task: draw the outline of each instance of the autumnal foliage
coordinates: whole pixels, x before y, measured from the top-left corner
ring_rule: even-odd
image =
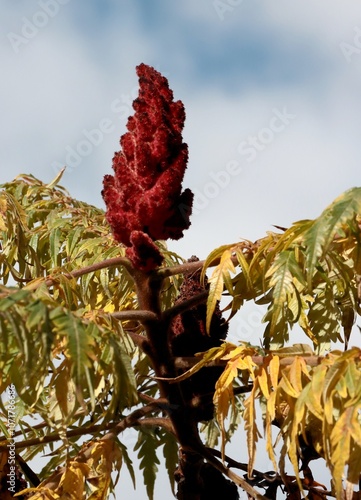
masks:
[[[135,485],[136,476],[130,452],[136,452],[148,497],[152,499],[162,451],[172,490],[179,500],[219,498],[237,499],[243,490],[251,499],[360,499],[361,459],[361,349],[357,347],[361,292],[361,187],[345,191],[314,220],[300,220],[287,229],[276,229],[254,242],[243,240],[217,248],[203,261],[195,257],[185,260],[168,249],[164,240],[180,238],[189,225],[190,208],[185,217],[183,207],[191,207],[192,193],[181,188],[188,155],[181,133],[185,117],[182,102],[176,102],[165,78],[146,65],[137,68],[141,89],[121,142],[122,150],[113,158],[114,176],[105,176],[103,193],[107,212],[72,198],[60,184],[62,172],[48,185],[30,175],[21,175],[0,187],[0,391],[4,395],[10,386],[17,390],[14,425],[9,425],[10,402],[5,396],[0,403],[0,498],[11,498],[6,477],[12,473],[19,497],[35,500],[72,499],[106,499],[114,490],[120,470],[126,468]],[[262,338],[252,344],[241,339],[236,345],[226,338],[234,317],[243,313],[246,301],[266,309]],[[273,465],[273,470],[257,471],[256,460],[263,448]],[[228,441],[237,442],[243,433],[247,446],[237,446],[238,456],[229,456]],[[34,471],[32,458],[45,455],[49,460],[41,471]],[[329,470],[330,480],[319,478],[318,460]],[[295,326],[304,334],[304,342],[291,343]],[[134,428],[137,438],[131,443],[125,437],[127,429]]]

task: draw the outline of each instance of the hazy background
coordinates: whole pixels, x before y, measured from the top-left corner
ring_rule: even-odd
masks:
[[[39,0],[3,0],[0,6],[1,32],[0,51],[1,65],[0,96],[1,116],[0,183],[10,180],[20,173],[30,173],[48,183],[64,164],[68,167],[62,182],[74,197],[102,207],[101,188],[104,174],[111,173],[112,156],[119,148],[119,136],[124,133],[127,117],[132,113],[131,102],[138,92],[135,66],[142,62],[153,66],[167,76],[176,99],[183,100],[187,114],[184,137],[189,146],[190,158],[184,184],[196,193],[196,202],[192,225],[181,242],[170,242],[169,246],[186,258],[194,253],[203,258],[215,247],[244,238],[253,240],[263,236],[275,224],[287,226],[297,219],[315,217],[338,195],[352,186],[360,185],[361,59],[361,3],[354,0],[285,1],[269,2],[254,0],[155,0],[151,2],[146,0]],[[261,313],[251,310],[236,320],[233,330],[241,339],[259,334]],[[155,499],[168,498],[167,485],[160,480]],[[140,487],[132,496],[134,500],[146,498]]]

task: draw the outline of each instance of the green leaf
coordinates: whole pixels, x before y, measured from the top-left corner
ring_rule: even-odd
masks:
[[[175,484],[174,473],[176,469],[178,461],[178,445],[176,440],[174,436],[170,434],[165,434],[162,441],[164,442],[163,450],[163,454],[165,459],[165,464],[167,471],[172,491],[175,496]]]
[[[253,289],[252,279],[251,278],[249,265],[242,251],[242,249],[236,249],[236,253],[237,259],[242,269],[243,274],[245,278],[246,285],[249,290]]]
[[[57,185],[60,181],[66,169],[66,167],[63,167],[56,176],[50,183],[45,186],[46,188],[51,189]]]
[[[125,464],[126,465],[132,481],[134,489],[136,488],[136,479],[132,461],[128,453],[127,447],[118,439],[117,444],[121,450],[123,459]]]
[[[90,238],[82,243],[76,250],[73,257],[75,259],[77,259],[81,257],[88,256],[88,257],[93,254],[97,254],[98,253],[100,248],[102,248],[102,244],[104,243],[104,239],[102,238]]]
[[[50,255],[51,259],[52,267],[56,267],[60,265],[61,262],[59,256],[60,258],[59,253],[61,245],[61,232],[59,228],[55,228],[50,234]]]
[[[68,256],[69,257],[73,258],[73,253],[76,251],[78,242],[82,237],[83,231],[84,233],[84,228],[79,226],[74,229],[70,231],[67,237],[66,242],[66,252]]]
[[[29,297],[29,292],[26,290],[18,290],[8,295],[6,298],[0,299],[0,311],[5,311],[11,307],[12,307],[17,303]]]
[[[140,469],[143,470],[144,484],[145,484],[149,500],[153,500],[155,480],[158,469],[157,465],[160,463],[155,450],[159,447],[159,440],[153,431],[141,429],[138,435],[138,440],[134,449],[135,451],[139,449],[138,456],[140,460]]]
[[[108,351],[107,358],[103,357],[103,361],[108,365],[109,374],[112,378],[112,397],[107,412],[106,419],[111,418],[118,413],[123,411],[126,407],[130,407],[138,402],[137,385],[129,354],[125,350],[123,345],[120,340],[112,335],[108,335],[106,339],[107,347]]]
[[[225,252],[230,249],[236,246],[236,244],[230,244],[228,245],[224,245],[215,249],[209,254],[204,263],[201,273],[201,282],[204,283],[204,280],[207,269],[214,261],[221,258],[224,253]]]
[[[336,342],[341,340],[340,333],[340,323],[341,317],[339,308],[337,307],[331,286],[327,286],[326,284],[321,284],[315,291],[315,298],[310,308],[308,315],[309,325],[315,340],[317,341],[317,350],[318,354],[322,354],[329,350],[332,342]]]
[[[90,344],[90,339],[80,318],[78,318],[70,312],[59,307],[50,312],[50,318],[57,333],[66,337],[70,356],[73,362],[73,368],[75,376],[78,382],[82,381],[85,369],[91,366],[90,360],[88,355],[91,349]]]
[[[328,207],[323,211],[319,218],[315,220],[304,236],[304,240],[306,247],[306,262],[308,273],[308,282],[310,288],[315,271],[320,259],[327,251],[331,243],[334,239],[337,233],[343,234],[344,231],[343,226],[351,222],[355,215],[361,213],[361,188],[354,188],[347,191],[340,196]]]
[[[302,282],[304,279],[292,250],[287,250],[278,254],[274,262],[266,274],[266,278],[269,278],[269,285],[272,289],[272,301],[269,307],[269,311],[266,317],[270,323],[267,332],[266,347],[268,348],[273,339],[278,335],[285,336],[286,320],[296,321],[298,314],[292,318],[287,313],[290,309],[290,303],[292,298],[297,292],[294,282],[294,277]]]

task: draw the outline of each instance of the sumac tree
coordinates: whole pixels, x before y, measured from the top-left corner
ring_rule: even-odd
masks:
[[[0,479],[1,498],[60,499],[106,499],[114,489],[116,478],[112,473],[126,466],[134,479],[134,471],[122,433],[131,427],[137,430],[136,449],[149,498],[153,497],[158,462],[157,453],[162,448],[173,492],[180,500],[237,499],[242,490],[251,498],[360,498],[361,448],[361,349],[349,346],[355,320],[360,311],[361,283],[361,188],[353,188],[336,199],[317,219],[296,222],[289,229],[279,229],[254,242],[244,240],[215,249],[204,261],[189,255],[187,261],[167,249],[166,240],[181,238],[191,222],[192,192],[181,188],[189,151],[181,138],[185,115],[183,104],[174,100],[166,79],[144,63],[137,68],[141,89],[113,162],[114,175],[105,176],[102,194],[107,208],[106,212],[72,198],[60,184],[62,172],[48,185],[29,175],[21,175],[0,190],[0,390],[8,395],[1,400]],[[266,307],[264,336],[258,346],[241,341],[236,345],[226,340],[229,324],[247,300]],[[253,468],[261,434],[274,471],[260,471]],[[226,441],[237,439],[236,427],[246,435],[247,448],[234,457],[227,456]],[[330,472],[331,484],[321,485],[312,460],[323,460]],[[298,325],[310,342],[296,345],[290,342],[292,327]],[[42,471],[33,472],[31,459],[46,452],[50,458]]]

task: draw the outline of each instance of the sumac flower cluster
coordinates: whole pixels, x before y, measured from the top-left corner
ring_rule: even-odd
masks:
[[[141,63],[137,68],[140,89],[138,97],[133,103],[135,114],[128,119],[127,126],[128,131],[120,138],[121,151],[115,153],[113,160],[114,176],[105,175],[102,194],[107,207],[106,217],[112,229],[115,239],[127,246],[127,255],[138,269],[148,271],[160,265],[163,259],[154,240],[178,239],[183,236],[183,231],[189,227],[193,194],[188,188],[182,192],[182,183],[188,159],[188,148],[181,138],[185,117],[183,102],[173,100],[173,93],[166,78],[153,68]],[[184,212],[184,206],[189,207],[189,211]]]

